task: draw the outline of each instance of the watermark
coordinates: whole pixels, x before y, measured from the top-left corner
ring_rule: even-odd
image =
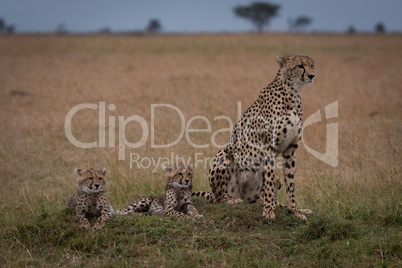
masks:
[[[181,163],[188,166],[192,163],[194,158],[194,168],[201,168],[206,169],[210,167],[213,158],[204,156],[204,153],[195,153],[193,157],[185,157],[177,155],[172,152],[169,157],[161,157],[153,158],[155,157],[142,156],[137,153],[130,153],[130,160],[129,158],[130,169],[136,168],[137,169],[152,169],[152,172],[156,172],[159,169],[163,168],[164,166]]]
[[[151,148],[168,148],[173,146],[180,142],[184,137],[188,143],[194,148],[200,149],[209,147],[211,144],[215,148],[221,149],[225,147],[225,144],[218,144],[215,137],[221,132],[230,132],[233,128],[233,123],[230,117],[222,115],[214,117],[213,121],[224,120],[228,123],[228,128],[219,129],[211,134],[210,143],[204,144],[196,144],[191,138],[190,133],[201,132],[212,133],[211,122],[204,116],[195,116],[191,118],[186,122],[183,112],[176,106],[169,104],[151,104],[151,121],[149,125],[143,117],[136,115],[132,115],[126,118],[123,116],[118,116],[118,142],[119,160],[126,160],[126,148],[136,149],[145,145],[149,138],[151,142]],[[108,117],[108,133],[109,137],[108,147],[112,148],[116,147],[115,141],[116,133],[116,116],[111,115],[106,116],[106,106],[105,102],[99,102],[99,104],[94,104],[88,103],[80,104],[72,108],[67,114],[64,126],[67,139],[75,146],[81,148],[93,148],[97,147],[102,148],[106,147],[106,118]],[[72,118],[79,112],[86,109],[98,110],[99,119],[99,135],[97,141],[89,142],[85,143],[80,141],[75,138],[72,132]],[[157,144],[155,140],[155,120],[158,116],[158,113],[162,113],[161,108],[169,109],[176,112],[180,118],[181,128],[176,140],[167,144]],[[126,128],[129,123],[135,123],[141,127],[142,133],[141,139],[135,142],[128,141],[126,137]],[[201,129],[193,128],[192,125],[196,120],[205,122],[208,127]],[[107,109],[112,112],[116,108],[114,104],[110,104]]]
[[[195,155],[185,157],[174,154],[176,153],[171,152],[169,157],[156,157],[143,156],[137,153],[131,152],[129,155],[129,161],[130,169],[134,168],[139,170],[144,169],[151,169],[152,172],[156,172],[158,169],[162,169],[164,166],[181,163],[187,166],[191,164],[196,168],[207,170],[210,168],[214,159],[213,157],[205,156],[205,154],[198,152],[193,154]],[[278,157],[275,162],[275,168],[283,168],[284,162],[285,162],[283,157]],[[259,165],[260,161],[257,160],[249,162],[248,168],[253,168],[258,169],[263,165]]]
[[[217,135],[222,132],[226,132],[231,133],[235,125],[241,119],[241,102],[238,102],[238,120],[234,123],[229,116],[220,115],[213,118],[213,123],[223,120],[228,126],[212,132],[212,123],[208,118],[202,115],[193,116],[186,121],[184,114],[178,107],[170,104],[151,104],[150,108],[150,122],[138,115],[132,115],[127,117],[110,115],[116,108],[115,104],[110,104],[106,107],[106,102],[99,102],[98,104],[90,103],[78,104],[69,111],[66,116],[64,126],[66,137],[74,146],[87,149],[96,147],[103,148],[107,147],[112,148],[118,147],[119,160],[126,160],[126,148],[135,149],[142,147],[149,141],[151,148],[166,148],[174,146],[184,139],[185,139],[190,146],[197,149],[204,149],[212,146],[217,149],[223,149],[227,144],[218,144],[216,140]],[[305,128],[317,122],[321,121],[321,112],[318,110],[306,119],[303,124],[301,133],[302,137],[302,143],[308,152],[318,159],[334,167],[338,165],[338,123],[331,123],[326,125],[327,136],[325,154],[314,150],[305,144],[303,135]],[[94,110],[98,112],[98,122],[99,124],[98,135],[92,142],[84,142],[80,141],[74,137],[72,129],[72,121],[73,117],[78,116],[86,109]],[[156,124],[155,119],[166,110],[162,109],[167,109],[176,113],[180,123],[180,130],[175,140],[166,144],[157,144],[155,128]],[[234,135],[237,137],[236,142],[242,142],[242,135],[260,136],[271,135],[273,141],[276,139],[275,133],[271,133],[273,127],[268,119],[262,116],[253,116],[243,124],[238,126],[237,131]],[[139,168],[148,167],[159,167],[161,163],[167,161],[161,158],[157,159],[140,157],[134,153],[130,153],[130,168],[135,165]],[[130,124],[135,124],[141,131],[141,138],[134,142],[126,139],[126,127]],[[338,117],[338,100],[325,106],[325,111],[326,119]],[[191,133],[210,133],[210,139],[209,143],[199,144],[192,140]],[[247,141],[246,148],[253,148],[261,150],[267,149],[272,144],[267,144],[263,142],[257,142]],[[204,123],[206,127],[202,128],[194,128],[193,126],[196,121]],[[254,160],[252,162],[259,166],[261,159]],[[116,133],[118,140],[116,145]],[[116,121],[119,126],[116,128]],[[208,162],[203,160],[204,163]]]
[[[321,153],[314,150],[309,147],[304,141],[304,135],[302,135],[302,142],[304,146],[307,151],[318,159],[322,161],[327,164],[331,165],[332,167],[336,167],[338,164],[338,123],[326,123],[326,131],[327,135],[326,142],[326,149],[325,153]],[[325,111],[326,119],[334,118],[338,117],[338,101],[329,104],[325,106]],[[317,122],[321,121],[321,114],[320,109],[306,119],[303,125],[302,130],[302,134],[305,128]]]

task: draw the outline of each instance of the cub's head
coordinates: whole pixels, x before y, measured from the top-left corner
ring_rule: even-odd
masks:
[[[313,60],[308,56],[291,55],[283,57],[277,56],[277,61],[280,67],[279,72],[285,75],[286,82],[289,82],[295,85],[299,88],[312,83],[315,76],[314,71],[315,66]]]
[[[107,171],[105,168],[101,169],[96,169],[92,168],[84,169],[76,168],[75,171],[78,176],[77,181],[77,185],[78,189],[84,192],[89,193],[95,193],[105,191],[106,187],[105,180],[105,176]]]
[[[275,174],[274,177],[274,182],[273,184],[274,188],[274,192],[277,193],[281,190],[282,184],[280,180],[280,177],[279,176]]]
[[[188,188],[192,189],[192,185],[193,169],[192,165],[186,166],[182,164],[178,164],[180,165],[165,166],[164,168],[166,176],[167,183],[166,187],[181,188]]]

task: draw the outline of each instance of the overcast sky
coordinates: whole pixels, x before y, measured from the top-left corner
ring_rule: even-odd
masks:
[[[164,32],[218,32],[227,31],[232,32],[253,30],[252,24],[248,21],[234,16],[233,7],[248,4],[254,1],[240,0],[121,0],[116,1],[106,0],[30,0],[0,0],[0,16],[9,24],[15,24],[17,32],[50,32],[55,30],[58,25],[64,24],[68,31],[77,32],[95,31],[105,27],[115,31],[143,30],[152,18],[158,19],[162,25]],[[271,3],[280,4],[279,16],[273,19],[268,30],[279,31],[288,31],[288,19],[304,15],[309,16],[313,20],[309,29],[316,31],[344,31],[350,26],[354,26],[357,31],[373,31],[375,23],[382,22],[385,26],[387,31],[397,31],[402,32],[402,0],[272,0]]]

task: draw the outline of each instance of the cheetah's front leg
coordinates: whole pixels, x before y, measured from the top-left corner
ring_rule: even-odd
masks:
[[[105,195],[102,194],[101,198],[100,196],[101,201],[97,204],[97,209],[101,211],[101,215],[97,220],[97,221],[94,226],[93,229],[96,230],[104,226],[111,216],[111,213],[110,206]]]
[[[79,226],[83,229],[88,229],[90,228],[90,224],[88,220],[85,216],[86,214],[85,210],[81,205],[77,205],[76,210],[76,216],[79,221],[81,225]]]
[[[191,204],[186,204],[185,208],[188,215],[189,215],[196,218],[200,218],[205,217],[201,214],[199,214],[197,209]]]
[[[276,216],[275,215],[274,211],[276,206],[274,187],[275,173],[274,175],[275,160],[273,154],[268,154],[270,155],[265,162],[265,169],[262,188],[261,196],[263,200],[263,211],[262,216],[266,217],[269,221],[274,221]]]
[[[96,223],[95,224],[93,228],[95,230],[102,228],[110,218],[111,215],[110,210],[108,212],[104,211],[102,211],[102,215],[98,218]]]
[[[189,215],[196,218],[200,218],[204,217],[203,215],[199,214],[197,209],[196,209],[192,203],[187,203],[186,205],[185,203],[185,208],[187,215]],[[192,202],[192,194],[189,190],[183,197],[184,200],[187,201],[185,200]]]
[[[167,190],[165,194],[165,200],[163,214],[167,216],[173,216],[181,218],[183,218],[187,217],[186,215],[180,212],[175,210],[174,208],[178,205],[178,201],[175,193],[174,190]]]
[[[288,211],[294,215],[298,218],[307,222],[307,218],[302,214],[312,214],[311,210],[307,209],[302,210],[298,210],[296,206],[294,192],[295,188],[294,183],[294,178],[295,156],[294,154],[299,145],[295,144],[296,143],[290,145],[288,149],[283,152],[284,162],[285,160],[283,170],[286,187],[286,204]]]

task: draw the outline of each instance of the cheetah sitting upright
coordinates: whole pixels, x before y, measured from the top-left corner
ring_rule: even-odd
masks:
[[[286,57],[276,57],[279,65],[279,70],[273,82],[261,91],[259,98],[248,108],[234,128],[225,148],[219,151],[212,163],[209,173],[209,184],[218,202],[234,204],[244,202],[253,202],[262,197],[263,205],[263,216],[270,220],[275,220],[274,210],[276,206],[274,190],[274,171],[276,157],[281,153],[285,161],[283,170],[286,187],[286,206],[289,212],[301,219],[306,220],[305,214],[310,214],[311,210],[298,210],[295,203],[294,182],[295,153],[300,139],[303,120],[300,93],[303,87],[313,82],[314,74],[314,61],[308,56],[291,55]]]
[[[75,171],[78,176],[77,181],[77,191],[70,199],[67,204],[69,208],[76,211],[76,216],[80,222],[83,229],[87,229],[91,227],[87,217],[98,217],[97,221],[92,229],[96,230],[104,226],[106,222],[110,219],[111,213],[113,213],[113,209],[107,200],[105,193],[106,186],[105,181],[106,169],[98,169],[90,168],[83,170],[76,167]]]
[[[193,206],[192,195],[192,181],[193,171],[192,166],[186,166],[182,164],[164,167],[166,177],[166,181],[165,193],[154,197],[146,197],[137,199],[128,204],[126,207],[120,210],[116,211],[116,214],[121,215],[125,215],[131,213],[141,213],[146,215],[161,214],[169,216],[182,217],[187,217],[187,215],[197,218],[204,217],[198,213],[197,209]],[[178,210],[183,210],[188,214],[186,215]]]

